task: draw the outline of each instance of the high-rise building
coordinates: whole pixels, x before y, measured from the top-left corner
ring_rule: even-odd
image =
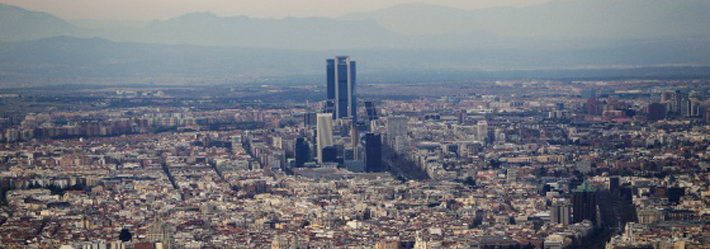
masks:
[[[322,162],[320,163],[333,163],[338,162],[338,149],[334,146],[327,146],[322,149]]]
[[[317,115],[317,145],[316,143],[317,151],[317,159],[318,163],[323,163],[323,149],[330,146],[333,146],[333,123],[331,114],[325,113],[321,113]]]
[[[675,116],[681,116],[685,114],[688,114],[689,106],[690,108],[690,103],[688,94],[686,94],[678,90],[676,90],[672,95],[670,101],[670,112]]]
[[[568,201],[559,201],[552,204],[550,208],[551,223],[556,224],[569,225],[571,216],[572,206]]]
[[[382,159],[382,143],[380,134],[370,133],[365,134],[365,156],[366,172],[380,172],[386,170],[383,166]]]
[[[407,134],[408,130],[408,118],[405,116],[394,116],[392,117],[388,117],[387,122],[387,142],[389,146],[399,153],[404,152],[408,146],[408,138]]]
[[[477,136],[479,141],[485,141],[488,136],[488,126],[487,121],[483,120],[477,123]]]
[[[303,167],[305,163],[309,160],[310,154],[310,148],[307,140],[303,137],[299,137],[296,141],[295,148],[295,163],[296,167]]]
[[[357,105],[355,88],[356,84],[356,61],[351,61],[349,56],[338,56],[333,59],[329,59],[326,61],[327,67],[327,93],[326,112],[332,112],[333,119],[350,118],[355,121],[357,120]]]
[[[680,112],[679,112],[682,117],[688,117],[692,116],[693,110],[692,112],[693,107],[691,99],[685,98],[680,101]]]
[[[376,120],[378,119],[378,115],[375,104],[373,101],[365,101],[365,104],[367,115],[368,120]]]
[[[317,113],[313,112],[308,112],[304,113],[304,126],[309,127],[311,127],[317,125]]]
[[[667,118],[666,117],[666,105],[659,103],[653,103],[649,105],[648,109],[648,113],[647,120],[653,122]]]
[[[597,192],[595,188],[586,181],[585,180],[582,184],[572,191],[573,213],[573,223],[581,222],[584,220],[589,220],[593,223],[597,225]]]
[[[350,133],[351,140],[351,144],[350,146],[354,152],[353,155],[353,160],[357,160],[358,159],[357,150],[360,144],[360,137],[359,133],[355,127],[356,126],[351,126]]]
[[[619,190],[620,186],[620,178],[617,176],[613,176],[609,178],[610,185],[609,183],[609,188],[611,192],[615,192]]]

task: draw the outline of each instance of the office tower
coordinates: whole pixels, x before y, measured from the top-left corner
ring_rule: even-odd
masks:
[[[332,112],[333,119],[350,118],[355,122],[357,119],[357,107],[355,87],[356,85],[356,61],[351,61],[349,56],[338,56],[334,59],[329,59],[326,61],[327,67],[327,91],[326,112]]]
[[[572,206],[568,201],[559,201],[552,204],[550,208],[551,223],[558,224],[569,225],[570,221]]]
[[[368,119],[369,121],[378,119],[378,116],[375,104],[373,101],[365,101],[365,105]]]
[[[477,123],[477,132],[478,140],[481,141],[486,141],[486,139],[488,136],[488,126],[487,121],[483,120]]]
[[[355,148],[356,147],[359,145],[360,141],[359,133],[355,126],[351,126],[350,132],[351,142],[351,147]]]
[[[405,152],[408,146],[409,146],[407,133],[408,131],[408,118],[404,116],[395,116],[387,118],[387,142],[389,146],[399,153]]]
[[[613,176],[609,178],[610,182],[609,189],[611,192],[615,192],[619,190],[620,186],[620,178],[617,176]]]
[[[312,127],[317,125],[317,113],[313,112],[306,112],[304,115],[304,126],[308,127]]]
[[[688,94],[683,93],[678,90],[676,90],[671,97],[670,102],[670,112],[675,116],[681,116],[688,113],[688,111],[690,104],[688,97],[689,98]]]
[[[331,114],[325,113],[321,113],[317,115],[317,159],[318,163],[323,163],[323,149],[329,146],[333,146],[333,127],[332,118]]]
[[[679,112],[682,117],[688,117],[692,116],[692,102],[690,99],[686,98],[682,99],[681,98],[680,105],[680,112]]]
[[[408,128],[408,118],[404,116],[396,116],[392,117],[389,117],[387,121],[387,134],[390,139],[393,139],[397,137],[403,137],[407,136]]]
[[[370,133],[365,134],[365,149],[366,153],[365,157],[366,171],[369,172],[378,172],[385,171],[382,161],[382,143],[380,134]]]
[[[350,130],[351,144],[350,146],[353,151],[352,161],[353,160],[358,160],[359,158],[357,151],[360,144],[360,137],[359,133],[355,127],[354,125],[353,125]]]
[[[296,139],[295,150],[295,163],[296,167],[303,167],[304,164],[309,160],[310,150],[308,142],[304,137],[300,137]]]
[[[691,102],[691,116],[696,117],[702,117],[704,112],[705,112],[705,107],[703,104],[703,102],[697,99],[692,99]]]
[[[666,105],[659,103],[653,103],[649,105],[648,109],[648,113],[647,120],[653,122],[667,118],[666,117]]]
[[[581,222],[586,219],[597,225],[597,196],[596,189],[592,186],[585,180],[582,184],[572,191],[573,213],[573,223]]]

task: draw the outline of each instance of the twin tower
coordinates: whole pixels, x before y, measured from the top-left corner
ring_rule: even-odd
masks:
[[[357,122],[357,103],[355,90],[356,74],[356,62],[350,60],[350,56],[336,56],[335,59],[326,59],[327,87],[327,99],[325,105],[324,113],[317,115],[317,160],[320,164],[327,160],[324,155],[323,150],[333,146],[333,120],[342,119],[349,119],[353,122]]]
[[[332,113],[334,119],[348,118],[355,122],[357,121],[357,104],[355,88],[356,80],[356,61],[351,61],[349,56],[338,56],[333,59],[326,59],[327,79],[327,99],[325,109],[325,113]]]

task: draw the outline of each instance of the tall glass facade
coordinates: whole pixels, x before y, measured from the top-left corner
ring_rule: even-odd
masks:
[[[353,120],[357,120],[357,104],[355,88],[356,82],[356,62],[350,60],[349,56],[338,56],[334,59],[327,59],[327,95],[326,112],[333,112],[333,119],[350,118]]]

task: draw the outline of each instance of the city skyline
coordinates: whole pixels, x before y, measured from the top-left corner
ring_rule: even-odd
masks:
[[[710,37],[710,0],[381,0],[300,0],[158,0],[154,1],[62,0],[0,0],[0,249],[33,248],[61,249],[344,248],[406,249],[470,248],[475,249],[629,249],[696,249],[710,246]]]

